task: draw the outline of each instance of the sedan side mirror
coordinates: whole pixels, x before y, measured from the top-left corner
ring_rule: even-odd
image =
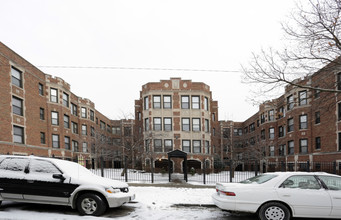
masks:
[[[53,176],[53,178],[61,180],[62,183],[65,179],[65,177],[61,174],[53,174],[52,178]]]

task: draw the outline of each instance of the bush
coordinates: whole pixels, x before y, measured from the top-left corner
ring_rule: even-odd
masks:
[[[196,171],[194,167],[191,167],[190,172],[190,173],[192,176],[195,175]]]

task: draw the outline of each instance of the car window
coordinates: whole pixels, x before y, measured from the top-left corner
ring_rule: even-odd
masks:
[[[316,178],[312,175],[296,175],[288,178],[282,183],[280,187],[283,188],[291,188],[308,189],[320,189],[321,187],[319,183]]]
[[[327,189],[334,190],[341,190],[341,177],[327,176],[326,176],[320,175],[322,176],[318,176],[326,185],[329,188]]]
[[[49,161],[41,160],[32,160],[30,163],[30,173],[46,173],[55,174],[59,174],[61,173],[56,166]]]
[[[0,164],[0,168],[1,170],[18,171],[24,171],[24,170],[28,163],[28,159],[22,158],[5,158]]]
[[[247,184],[251,184],[255,183],[260,184],[264,183],[276,177],[277,177],[277,175],[271,174],[263,174],[261,175],[260,175],[253,177],[250,178],[240,182],[240,183]]]

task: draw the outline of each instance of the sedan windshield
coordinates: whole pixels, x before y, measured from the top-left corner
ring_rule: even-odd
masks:
[[[261,184],[266,182],[276,177],[277,177],[277,175],[271,174],[261,174],[263,175],[259,175],[245,180],[240,182],[240,183],[247,184]]]

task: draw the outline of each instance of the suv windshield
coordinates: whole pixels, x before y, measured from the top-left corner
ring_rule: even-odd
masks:
[[[276,177],[277,177],[277,175],[271,174],[261,174],[263,175],[256,176],[245,180],[240,182],[240,183],[247,184],[255,184],[253,183],[261,184],[266,182]]]

